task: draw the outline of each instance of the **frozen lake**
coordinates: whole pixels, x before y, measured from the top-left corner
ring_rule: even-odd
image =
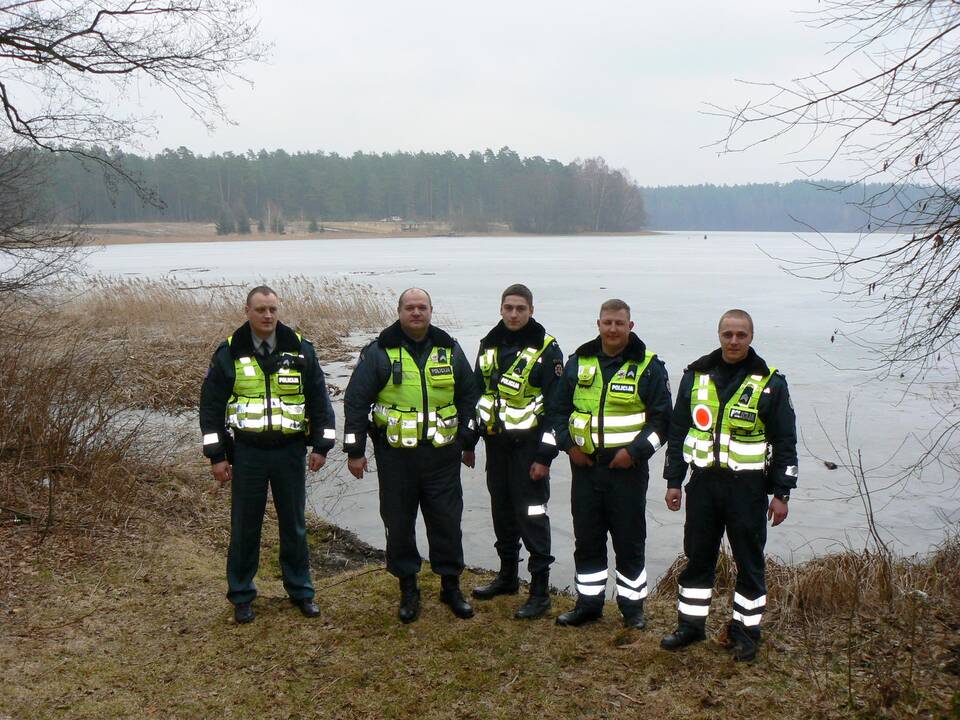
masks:
[[[798,415],[800,475],[786,524],[769,531],[768,552],[791,562],[840,547],[863,547],[866,521],[853,479],[843,469],[827,470],[824,459],[840,462],[830,445],[845,446],[844,427],[848,395],[851,400],[851,448],[861,449],[871,488],[878,523],[901,553],[923,552],[944,538],[944,526],[960,519],[957,479],[930,469],[920,478],[887,487],[900,466],[915,458],[920,447],[910,434],[932,426],[938,416],[925,395],[949,374],[910,389],[899,379],[876,380],[856,369],[870,364],[863,351],[835,331],[851,312],[831,294],[836,285],[787,276],[765,252],[782,259],[803,260],[811,253],[803,238],[786,233],[675,233],[633,237],[485,237],[377,239],[323,239],[304,241],[121,245],[105,247],[88,257],[90,270],[109,275],[160,277],[182,267],[209,268],[209,272],[175,271],[175,277],[208,283],[269,281],[292,275],[351,278],[382,290],[390,304],[406,286],[424,286],[434,298],[434,323],[455,335],[473,360],[481,337],[497,322],[500,292],[510,283],[523,282],[534,291],[536,318],[557,338],[565,355],[596,334],[595,320],[601,301],[618,296],[631,304],[636,333],[666,362],[674,389],[686,364],[717,347],[716,322],[724,309],[743,307],[755,317],[755,350],[786,374]],[[376,546],[384,546],[374,475],[359,483],[347,474],[338,450],[330,459],[339,468],[326,483],[312,482],[310,500],[316,511]],[[683,515],[663,507],[662,451],[653,458],[648,503],[647,568],[652,577],[659,577],[681,551]],[[465,553],[468,565],[496,567],[481,444],[476,471],[463,468]],[[557,563],[551,580],[559,588],[573,583],[569,464],[562,455],[553,465],[550,511]],[[346,387],[348,368],[329,367],[329,383]],[[838,235],[830,238],[842,246],[855,237]],[[238,289],[238,322],[241,318],[242,296]],[[421,526],[421,553],[427,554]]]

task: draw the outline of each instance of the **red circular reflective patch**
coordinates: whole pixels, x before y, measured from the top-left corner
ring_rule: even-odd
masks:
[[[710,428],[712,424],[712,414],[710,410],[707,406],[701,404],[694,408],[693,417],[694,422],[698,429],[702,430],[706,430]]]

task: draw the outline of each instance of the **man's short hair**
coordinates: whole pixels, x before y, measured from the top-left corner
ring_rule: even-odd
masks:
[[[429,306],[432,310],[432,300],[430,294],[425,290],[421,288],[417,287],[411,287],[404,290],[400,295],[398,301],[398,312],[402,307],[403,301],[406,294],[413,291],[417,291],[422,292],[427,296]]]
[[[749,324],[751,336],[754,333],[754,327],[752,317],[745,311],[741,309],[730,309],[723,314],[718,322],[718,333],[723,320],[729,317],[734,318],[747,320]]]
[[[248,292],[246,299],[246,305],[249,306],[252,298],[255,294],[271,295],[278,297],[277,293],[271,287],[264,285],[256,286]]]
[[[533,295],[528,287],[519,283],[511,285],[504,290],[501,297],[501,304],[505,301],[506,297],[511,295],[523,297],[527,301],[528,305],[533,306]]]
[[[630,306],[624,301],[620,299],[615,298],[609,299],[602,304],[600,308],[600,316],[605,312],[615,312],[625,310],[627,314],[628,318],[630,318]]]

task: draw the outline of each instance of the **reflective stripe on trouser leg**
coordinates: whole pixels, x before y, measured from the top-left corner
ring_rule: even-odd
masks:
[[[617,581],[616,585],[616,589],[618,600],[635,601],[642,601],[648,595],[646,570],[644,568],[636,578],[629,578],[617,570],[616,577]]]
[[[578,594],[586,599],[595,599],[599,597],[601,603],[603,600],[608,573],[606,568],[591,572],[576,572],[576,587]]]
[[[678,586],[678,612],[682,619],[695,624],[703,624],[709,612],[709,607],[712,594],[712,588],[693,588]]]
[[[733,619],[741,623],[746,627],[751,628],[757,627],[761,624],[762,617],[766,604],[766,595],[761,596],[752,600],[747,598],[739,593],[734,592]]]

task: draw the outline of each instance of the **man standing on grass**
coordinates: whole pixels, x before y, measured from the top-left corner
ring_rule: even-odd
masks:
[[[667,372],[663,363],[634,332],[629,307],[623,300],[611,299],[602,304],[597,325],[600,336],[578,348],[568,361],[548,410],[560,448],[569,454],[572,471],[572,506],[577,598],[575,608],[558,616],[557,625],[578,626],[602,617],[607,579],[607,533],[611,536],[616,558],[616,586],[617,602],[626,628],[644,629],[644,600],[647,596],[645,503],[649,477],[648,460],[660,447],[668,428],[671,400]]]
[[[307,444],[313,447],[306,462],[313,473],[321,468],[335,440],[335,418],[322,371],[311,343],[278,321],[279,303],[276,292],[265,285],[250,290],[244,310],[247,320],[215,351],[201,389],[200,416],[204,455],[211,460],[213,476],[220,485],[231,484],[231,538],[227,561],[228,598],[234,605],[235,622],[248,623],[254,620],[253,601],[257,593],[254,580],[258,567],[261,534],[268,484],[271,488],[279,523],[280,559],[284,586],[292,603],[308,618],[319,615],[310,574],[305,519],[305,458]]]
[[[420,594],[417,579],[422,560],[415,541],[418,508],[422,510],[428,538],[431,569],[441,577],[441,599],[458,618],[471,618],[474,611],[461,592],[459,578],[464,568],[461,526],[463,506],[460,463],[473,467],[476,436],[474,415],[478,394],[469,364],[455,338],[431,324],[432,303],[427,291],[412,287],[401,294],[398,304],[398,320],[362,350],[344,396],[345,428],[344,443],[350,473],[360,480],[367,469],[365,450],[368,432],[373,440],[379,484],[380,513],[385,526],[387,570],[399,579],[401,595],[398,615],[403,624],[415,621],[420,613]]]
[[[705,639],[705,629],[721,541],[725,530],[738,568],[732,619],[728,626],[727,645],[736,661],[753,661],[761,636],[760,625],[766,602],[764,550],[768,518],[774,527],[787,518],[789,496],[797,481],[796,421],[785,377],[759,357],[750,346],[753,339],[753,320],[746,311],[734,309],[722,314],[718,328],[720,348],[690,364],[683,373],[671,422],[664,476],[667,481],[666,504],[672,512],[681,509],[681,487],[689,464],[692,468],[687,490],[687,512],[684,533],[684,550],[688,562],[678,579],[678,628],[660,641],[664,649],[673,651]]]
[[[474,376],[483,393],[477,405],[478,426],[486,446],[486,480],[491,499],[491,509],[500,569],[493,581],[472,591],[474,598],[483,599],[519,592],[518,568],[521,538],[530,556],[528,567],[531,577],[529,598],[514,614],[519,619],[535,619],[543,616],[550,607],[549,586],[549,567],[552,562],[550,524],[547,508],[549,497],[549,465],[558,452],[552,428],[543,426],[545,399],[563,369],[563,356],[558,344],[532,316],[534,310],[532,293],[524,284],[513,284],[502,293],[500,309],[501,320],[481,341]]]

